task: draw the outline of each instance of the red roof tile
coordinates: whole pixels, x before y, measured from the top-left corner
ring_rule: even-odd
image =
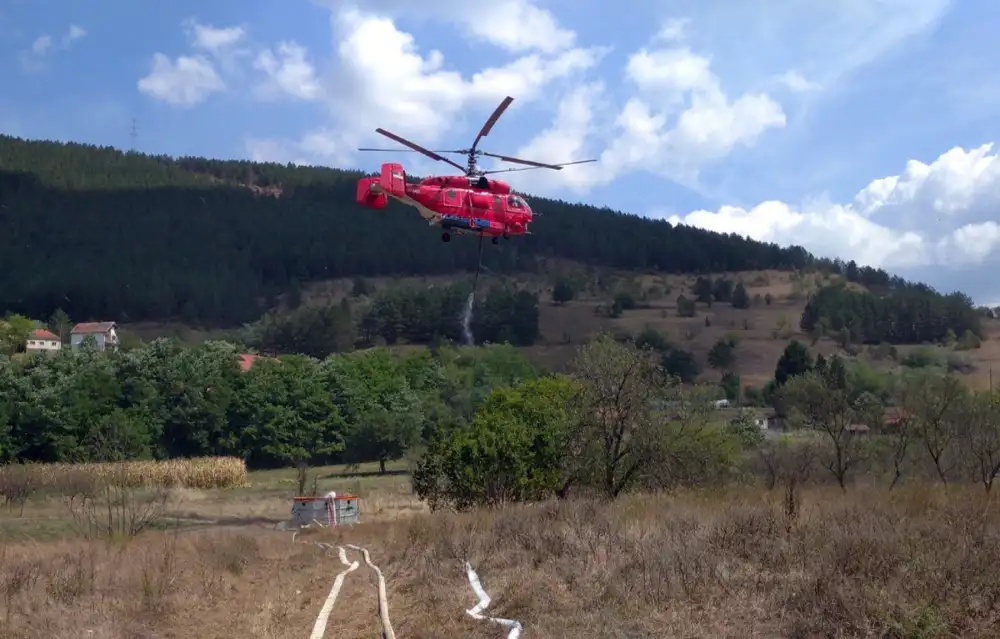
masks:
[[[240,360],[239,364],[242,371],[248,371],[252,366],[254,362],[259,356],[252,354],[245,354],[241,353],[239,356]]]
[[[60,337],[45,329],[36,329],[30,335],[31,339],[40,340],[60,341]]]
[[[80,323],[74,326],[71,331],[71,334],[84,334],[105,333],[116,326],[115,322],[86,322],[84,323]]]

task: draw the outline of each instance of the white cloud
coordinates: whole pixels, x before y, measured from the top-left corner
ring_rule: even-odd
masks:
[[[210,25],[202,25],[191,17],[181,23],[192,47],[210,54],[197,53],[179,56],[173,60],[165,54],[158,52],[153,55],[151,72],[136,83],[140,92],[153,98],[179,107],[188,107],[201,103],[212,94],[225,91],[228,87],[216,67],[215,60],[224,66],[231,67],[235,58],[241,52],[235,48],[247,35],[242,27],[216,28]]]
[[[912,159],[901,174],[874,180],[859,192],[851,203],[839,204],[817,201],[796,206],[776,201],[763,202],[749,209],[725,206],[714,212],[699,210],[683,216],[671,216],[670,221],[726,233],[734,233],[784,245],[799,244],[820,255],[856,260],[860,263],[892,269],[934,266],[962,267],[976,265],[997,257],[996,251],[1000,246],[1000,229],[995,212],[1000,204],[1000,160],[991,143],[969,150],[955,147],[928,164]]]
[[[783,74],[777,78],[778,82],[786,87],[790,90],[797,93],[801,93],[815,90],[820,88],[819,84],[808,80],[802,76],[798,71],[790,70]]]
[[[187,107],[200,103],[213,93],[225,90],[226,86],[210,61],[202,56],[181,56],[172,61],[169,57],[161,53],[156,53],[153,57],[152,71],[137,82],[139,91],[153,98],[178,106]]]
[[[41,35],[33,43],[31,48],[32,52],[40,56],[45,54],[52,45],[52,38],[48,35]]]
[[[516,155],[531,155],[533,160],[558,162],[584,158],[565,158],[568,148],[581,149],[589,145],[585,140],[596,132],[602,132],[603,149],[596,163],[577,166],[557,173],[536,172],[525,180],[537,190],[568,188],[578,193],[609,183],[628,172],[644,171],[696,187],[700,169],[723,158],[739,146],[752,146],[766,130],[784,127],[787,119],[780,104],[765,93],[748,93],[732,98],[724,90],[720,79],[712,71],[710,59],[684,46],[667,44],[660,48],[643,48],[632,54],[626,62],[625,77],[633,91],[610,123],[578,127],[561,122],[558,114],[554,126],[521,148]],[[599,98],[599,92],[590,90],[568,96],[580,112],[594,108],[585,102]],[[582,139],[569,143],[571,131]],[[557,149],[550,141],[559,139],[563,147]]]
[[[442,53],[436,50],[420,51],[412,35],[398,29],[391,18],[351,8],[340,8],[331,13],[334,32],[338,38],[331,70],[320,82],[305,64],[298,65],[299,73],[286,73],[284,83],[279,81],[281,65],[276,55],[266,51],[258,60],[257,66],[269,76],[269,86],[299,97],[323,98],[335,126],[323,127],[310,132],[300,140],[249,140],[248,149],[252,154],[273,153],[276,160],[291,161],[298,157],[312,157],[314,162],[345,163],[353,156],[353,148],[374,137],[373,130],[380,126],[424,144],[433,144],[462,121],[463,113],[472,107],[494,108],[507,94],[517,97],[514,109],[539,98],[552,83],[574,78],[597,63],[606,48],[560,48],[551,53],[540,51],[525,54],[505,64],[486,68],[467,76],[448,68]]]
[[[448,22],[458,26],[461,34],[472,39],[488,43],[514,53],[523,53],[534,51],[550,54],[573,47],[576,43],[576,33],[562,26],[551,12],[538,6],[533,0],[495,0],[485,3],[471,3],[464,0],[429,0],[418,3],[407,0],[368,0],[361,5],[366,12],[391,18],[404,17],[416,20],[431,19],[442,22]],[[326,4],[336,11],[346,9],[343,0],[332,0]]]
[[[86,30],[77,25],[71,25],[67,33],[63,37],[61,42],[64,49],[69,47],[73,42],[86,36],[87,34]]]
[[[259,88],[259,96],[264,99],[273,99],[282,92],[300,100],[315,100],[322,96],[323,90],[314,67],[308,59],[307,50],[294,42],[281,42],[275,52],[269,49],[260,52],[254,62],[254,67],[267,75],[268,81]]]
[[[20,52],[18,56],[23,70],[27,72],[34,72],[39,71],[43,68],[46,57],[58,51],[68,50],[74,42],[86,36],[86,30],[77,25],[70,25],[67,31],[59,40],[58,45],[52,36],[48,34],[42,34],[33,41],[30,48]]]
[[[190,17],[184,22],[184,26],[188,33],[194,47],[216,53],[232,47],[244,39],[246,35],[245,30],[241,27],[216,28],[210,25],[202,25]]]
[[[668,18],[660,30],[656,35],[655,40],[659,42],[670,43],[678,42],[684,40],[687,29],[691,21],[689,18]]]

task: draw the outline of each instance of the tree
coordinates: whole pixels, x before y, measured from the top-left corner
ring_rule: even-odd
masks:
[[[560,278],[554,285],[552,293],[552,301],[557,304],[563,304],[573,299],[575,295],[575,289],[572,283],[566,279]]]
[[[720,383],[727,399],[731,401],[740,401],[740,376],[731,372],[725,372],[722,376]]]
[[[323,306],[302,306],[285,313],[273,311],[266,314],[258,321],[246,327],[241,334],[246,343],[253,348],[269,352],[304,354],[313,357],[322,358],[332,353],[345,351],[353,347],[355,339],[354,322],[349,304],[342,303]]]
[[[304,493],[308,466],[315,460],[344,449],[344,426],[342,418],[323,384],[315,360],[302,356],[286,356],[280,360],[256,362],[252,368],[243,375],[243,384],[237,399],[234,439],[243,455],[259,464],[292,463],[298,470],[298,494]]]
[[[844,389],[848,388],[847,371],[843,360],[838,354],[834,354],[828,361],[827,364],[821,374],[829,385],[835,388]]]
[[[786,434],[774,440],[765,439],[757,449],[756,460],[763,468],[766,479],[766,488],[771,491],[779,482],[784,483],[793,503],[797,487],[808,480],[815,466],[819,453],[819,448],[814,441],[803,438],[794,439]]]
[[[148,408],[150,422],[159,425],[155,451],[160,458],[188,457],[225,452],[221,443],[227,436],[231,409],[244,380],[238,367],[238,350],[232,345],[222,341],[209,340],[198,347],[187,347],[174,340],[161,338],[117,358],[117,373],[129,402]]]
[[[682,294],[678,296],[676,301],[677,309],[677,313],[679,317],[694,317],[696,314],[696,303]]]
[[[726,302],[732,302],[733,286],[731,281],[725,278],[718,278],[713,285],[712,298],[716,301],[725,303]]]
[[[994,481],[1000,473],[1000,405],[992,394],[988,392],[974,393],[970,401],[959,409],[964,418],[964,425],[961,431],[964,446],[969,459],[973,477],[982,484],[987,493],[991,491]]]
[[[424,423],[422,397],[413,389],[403,367],[386,349],[375,349],[323,362],[321,369],[325,386],[330,392],[338,411],[345,421],[345,462],[379,461],[379,473],[386,473],[386,463],[401,458],[419,439]]]
[[[808,351],[807,347],[797,340],[792,340],[786,347],[783,352],[776,365],[774,378],[775,382],[778,387],[783,386],[790,378],[807,373],[812,369],[813,363]]]
[[[892,477],[889,488],[891,490],[895,488],[904,475],[907,467],[911,460],[913,447],[917,443],[918,435],[912,416],[904,410],[897,410],[897,418],[889,425],[884,430],[887,441],[892,467]],[[898,391],[896,399],[899,404],[904,405],[911,404],[906,395],[908,388],[904,387]]]
[[[894,277],[884,294],[852,290],[840,283],[823,287],[810,297],[800,319],[800,328],[809,334],[822,323],[831,334],[837,334],[842,345],[857,343],[875,344],[885,342],[892,344],[934,342],[943,342],[968,330],[975,335],[982,336],[982,319],[971,300],[961,293],[943,295],[923,285],[909,283]]]
[[[866,459],[868,451],[864,436],[856,433],[852,426],[860,425],[870,428],[879,426],[882,421],[882,404],[875,398],[867,394],[852,401],[847,390],[830,387],[823,378],[813,371],[788,380],[781,390],[786,405],[790,408],[794,419],[804,426],[821,434],[829,446],[821,457],[821,463],[835,478],[842,490],[846,490],[847,480],[852,470]]]
[[[54,334],[58,335],[63,343],[69,342],[70,336],[70,332],[72,328],[72,322],[69,316],[61,308],[57,308],[50,318],[48,323],[48,327]]]
[[[661,359],[661,365],[665,373],[677,378],[683,383],[688,384],[693,383],[701,371],[697,361],[692,353],[686,350],[674,347],[669,350]]]
[[[581,347],[569,368],[581,385],[581,403],[586,439],[595,442],[594,465],[600,488],[607,497],[614,498],[634,485],[645,465],[654,455],[658,417],[655,405],[667,397],[671,383],[650,353],[637,348],[631,343],[619,343],[608,334],[601,334],[598,338]]]
[[[743,283],[739,281],[733,291],[731,299],[731,303],[734,308],[743,309],[748,309],[751,305],[751,301],[747,291]]]
[[[718,340],[712,347],[708,354],[708,362],[713,368],[727,370],[735,363],[735,356],[734,352],[736,344],[734,339],[730,338],[724,338]]]
[[[695,296],[697,302],[706,303],[710,308],[713,300],[714,288],[712,278],[707,276],[699,276],[696,280],[692,289],[692,292]]]
[[[764,436],[761,428],[757,426],[755,415],[751,410],[743,409],[727,423],[726,428],[728,432],[739,440],[746,449],[752,449],[760,445],[764,440]]]
[[[912,417],[918,436],[934,467],[940,481],[946,485],[960,467],[961,451],[958,427],[963,419],[962,408],[969,400],[968,391],[954,375],[940,376],[926,373],[912,376],[906,382],[906,403],[902,406]]]
[[[433,438],[413,473],[414,491],[434,509],[448,505],[460,510],[481,506],[497,506],[505,503],[545,499],[564,489],[570,480],[568,463],[573,462],[578,452],[570,444],[573,440],[574,412],[572,399],[577,391],[575,383],[564,377],[548,377],[524,382],[514,387],[496,389],[486,399],[470,423]]]
[[[28,318],[17,314],[11,314],[0,321],[0,354],[12,355],[24,348],[31,332],[35,327],[34,322]]]
[[[669,340],[665,335],[650,327],[646,327],[635,339],[635,345],[639,348],[646,348],[651,349],[659,353],[667,353],[672,347]]]

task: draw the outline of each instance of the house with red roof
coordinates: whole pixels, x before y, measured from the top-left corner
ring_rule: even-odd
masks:
[[[79,348],[85,339],[89,337],[93,337],[99,350],[104,350],[108,348],[117,349],[119,343],[119,339],[116,331],[117,327],[116,322],[87,322],[77,324],[71,329],[70,338],[70,343],[72,348]]]
[[[62,342],[59,336],[45,329],[36,329],[30,333],[26,343],[26,352],[31,353],[50,353],[59,351],[62,346]]]

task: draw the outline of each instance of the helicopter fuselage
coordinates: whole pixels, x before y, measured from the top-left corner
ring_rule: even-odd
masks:
[[[431,224],[443,228],[442,241],[450,241],[450,233],[471,234],[489,237],[496,243],[499,238],[526,234],[535,214],[522,196],[512,193],[509,184],[499,180],[489,180],[484,177],[446,176],[429,177],[416,184],[407,184],[402,165],[386,162],[379,177],[364,178],[358,182],[357,202],[367,208],[384,209],[391,198],[416,209]]]

